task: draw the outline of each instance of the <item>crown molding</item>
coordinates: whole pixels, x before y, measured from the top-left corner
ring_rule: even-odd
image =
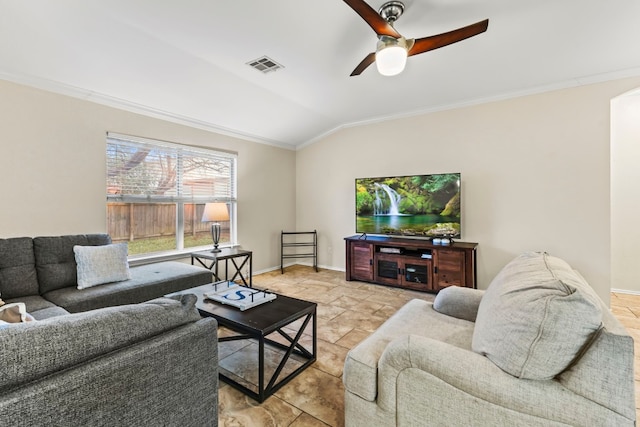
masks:
[[[473,99],[424,109],[420,109],[376,117],[359,121],[343,123],[299,144],[292,144],[265,138],[221,126],[205,121],[181,115],[74,86],[50,80],[32,76],[18,75],[0,72],[0,79],[44,90],[151,117],[171,122],[248,141],[296,151],[323,140],[333,134],[347,128],[357,127],[444,111],[490,103],[564,89],[620,79],[640,76],[640,67],[612,72],[576,78],[548,85],[539,86],[517,91],[508,92],[493,96]]]
[[[32,76],[18,75],[0,72],[0,79],[50,92],[67,96],[130,112],[171,122],[252,142],[279,147],[290,150],[294,150],[296,146],[279,141],[272,140],[221,126],[205,121],[151,107],[146,105],[137,103],[70,85],[50,80]]]
[[[299,150],[312,144],[322,140],[335,133],[345,128],[358,127],[394,120],[418,116],[438,112],[473,106],[533,95],[565,89],[621,79],[640,76],[640,68],[633,68],[614,72],[582,77],[568,80],[548,85],[534,87],[523,90],[510,92],[488,97],[478,98],[431,108],[414,110],[390,115],[381,116],[369,119],[342,124],[319,135],[310,140],[296,146],[295,149]]]

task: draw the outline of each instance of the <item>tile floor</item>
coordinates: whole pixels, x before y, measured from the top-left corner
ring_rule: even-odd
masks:
[[[324,269],[316,273],[311,267],[293,266],[285,270],[285,274],[281,274],[279,270],[255,276],[253,282],[255,287],[269,290],[318,303],[317,315],[318,319],[317,341],[318,345],[318,358],[316,362],[261,404],[220,381],[219,406],[219,426],[289,426],[293,427],[308,426],[344,426],[343,387],[341,378],[344,359],[348,351],[371,333],[399,308],[412,298],[432,300],[434,295],[358,282],[345,282],[344,273]],[[611,296],[612,311],[628,329],[636,341],[640,344],[640,297],[616,293]],[[640,358],[636,356],[636,395],[640,397]],[[232,357],[220,362],[238,366]],[[220,352],[221,359],[230,354],[232,350],[226,349]],[[242,347],[233,350],[242,351]]]
[[[634,365],[636,408],[636,420],[640,420],[640,296],[620,293],[611,293],[611,309],[616,318],[623,324],[634,340],[634,349],[635,361]]]

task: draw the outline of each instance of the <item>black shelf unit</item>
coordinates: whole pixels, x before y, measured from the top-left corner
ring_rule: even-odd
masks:
[[[317,261],[317,232],[315,230],[310,232],[289,232],[281,231],[281,273],[284,274],[284,259],[301,258],[312,258],[315,271],[318,272]],[[297,248],[304,248],[309,250],[304,252],[299,252]],[[293,248],[296,252],[287,252],[286,248]],[[298,241],[299,236],[303,237],[303,241]],[[293,238],[293,241],[289,240]]]

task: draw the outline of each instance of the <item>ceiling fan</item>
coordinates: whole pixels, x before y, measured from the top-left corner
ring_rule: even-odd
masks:
[[[370,65],[375,61],[380,74],[390,76],[398,74],[403,71],[408,57],[429,51],[455,43],[487,31],[489,19],[487,19],[465,27],[436,35],[417,39],[407,39],[394,29],[393,24],[404,12],[404,4],[399,1],[389,1],[383,4],[377,12],[363,0],[344,0],[376,33],[379,39],[376,51],[368,54],[352,72],[351,76],[359,75]]]

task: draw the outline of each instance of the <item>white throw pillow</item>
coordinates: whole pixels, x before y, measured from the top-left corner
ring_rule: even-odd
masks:
[[[472,341],[472,350],[484,355],[504,371],[519,378],[539,380],[550,379],[564,371],[589,344],[602,325],[601,300],[579,274],[574,271],[565,261],[541,252],[533,252],[520,255],[504,267],[489,286],[480,304]]]
[[[77,289],[83,289],[102,284],[127,280],[131,278],[129,270],[129,266],[127,258],[128,252],[128,245],[125,243],[114,244],[95,246],[74,246],[74,251],[77,268]]]

